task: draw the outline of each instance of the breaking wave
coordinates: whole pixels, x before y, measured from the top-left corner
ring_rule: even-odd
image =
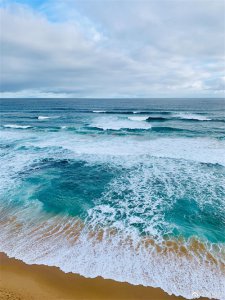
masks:
[[[2,126],[6,128],[19,129],[25,129],[32,128],[32,126],[27,125],[23,125],[11,124],[7,124]]]
[[[112,130],[131,129],[145,129],[143,130],[151,129],[151,125],[147,123],[141,122],[140,123],[140,119],[132,120],[119,118],[115,118],[111,117],[112,118],[106,117],[107,118],[102,117],[95,120],[90,126],[90,127],[94,127],[105,130]]]
[[[180,113],[178,113],[174,115],[175,117],[186,120],[190,120],[205,121],[211,121],[211,119],[205,116],[198,114],[181,113]]]
[[[132,117],[128,117],[129,120],[136,121],[145,121],[150,117],[146,116],[134,116]]]
[[[58,116],[38,116],[37,119],[40,120],[54,119],[56,119],[60,117]]]

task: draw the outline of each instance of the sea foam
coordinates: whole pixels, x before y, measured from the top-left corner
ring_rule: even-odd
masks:
[[[8,220],[6,215],[3,215],[5,224],[0,233],[0,250],[6,252],[9,256],[18,258],[29,264],[42,264],[50,266],[56,266],[66,273],[71,272],[80,274],[86,277],[93,278],[99,276],[106,278],[138,285],[160,287],[165,290],[168,294],[180,295],[189,299],[196,298],[196,295],[206,297],[220,299],[224,299],[225,291],[224,282],[225,276],[220,266],[220,261],[216,264],[210,264],[207,260],[207,252],[200,258],[198,253],[190,252],[187,256],[182,254],[178,256],[179,250],[176,252],[170,251],[165,251],[150,239],[141,241],[134,233],[132,237],[125,234],[113,233],[113,229],[107,233],[95,231],[91,235],[87,228],[82,226],[82,222],[67,217],[61,218],[59,216],[53,217],[46,215],[40,213],[41,207],[32,203],[21,211],[16,213],[13,223]],[[37,218],[39,218],[39,223],[35,224]],[[187,245],[182,248],[189,248]]]
[[[181,119],[188,120],[206,121],[210,121],[211,119],[203,115],[196,114],[184,113],[178,113],[173,116],[176,117],[177,117]]]
[[[47,116],[38,116],[38,120],[46,120],[51,118]]]
[[[27,125],[23,125],[11,124],[7,124],[2,126],[6,128],[19,129],[25,129],[32,128],[32,126]]]
[[[132,116],[127,118],[130,120],[135,121],[146,121],[147,120],[149,116]]]
[[[94,120],[94,122],[89,126],[94,127],[96,127],[105,130],[112,130],[131,129],[141,129],[146,130],[151,128],[151,125],[147,123],[141,123],[139,119],[134,121],[129,119],[113,117],[102,117]]]

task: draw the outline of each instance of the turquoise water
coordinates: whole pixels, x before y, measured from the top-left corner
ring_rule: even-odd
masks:
[[[79,273],[87,277],[101,276],[131,283],[162,287],[165,291],[193,299],[196,291],[199,295],[221,299],[225,298],[224,289],[225,195],[225,101],[221,99],[134,99],[115,100],[93,99],[74,100],[70,99],[2,99],[1,104],[1,147],[0,152],[1,171],[0,209],[1,219],[0,250],[19,258],[28,263],[41,263],[58,266],[66,272]],[[172,254],[162,255],[163,251],[167,251],[167,241],[174,241],[177,245]],[[181,259],[178,249],[182,243],[190,254]],[[154,244],[150,250],[142,245],[146,239],[151,239]],[[192,248],[193,241],[198,241],[202,246]],[[162,252],[156,251],[155,245],[161,246]]]

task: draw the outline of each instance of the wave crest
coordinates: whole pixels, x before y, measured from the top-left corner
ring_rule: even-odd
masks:
[[[7,124],[2,126],[6,128],[19,129],[25,129],[32,128],[32,126],[27,125],[23,125],[11,124]]]

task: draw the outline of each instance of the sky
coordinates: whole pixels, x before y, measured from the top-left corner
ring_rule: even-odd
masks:
[[[114,98],[157,97],[225,97],[225,0],[219,0],[45,0],[0,0],[0,87],[1,97],[54,97]]]

